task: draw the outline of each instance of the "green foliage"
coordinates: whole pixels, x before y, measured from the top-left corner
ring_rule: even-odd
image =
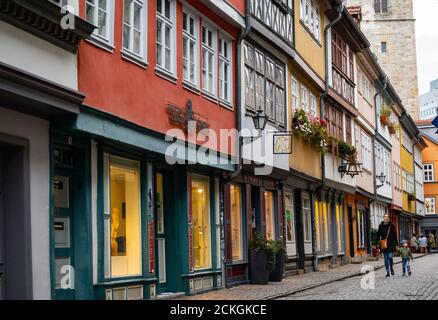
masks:
[[[286,252],[286,248],[284,244],[283,240],[279,239],[280,240],[270,240],[258,233],[256,233],[249,243],[250,249],[256,251],[256,252],[263,251],[267,254],[267,270],[272,271],[275,267],[276,261],[276,257],[277,253],[282,252],[280,251]]]
[[[339,152],[341,155],[352,157],[355,156],[356,152],[356,148],[353,146],[343,141],[338,140],[338,144]]]
[[[373,228],[371,230],[371,243],[373,246],[377,246],[379,243],[379,239],[378,230]]]
[[[295,111],[292,121],[292,126],[294,130],[298,132],[301,136],[311,143],[318,152],[322,154],[326,154],[328,150],[327,147],[327,143],[328,135],[325,121],[318,118],[308,115],[304,110],[300,109],[300,110]]]
[[[380,116],[383,117],[389,118],[392,112],[391,108],[389,107],[391,106],[389,106],[385,104],[386,105],[383,105],[380,112]]]

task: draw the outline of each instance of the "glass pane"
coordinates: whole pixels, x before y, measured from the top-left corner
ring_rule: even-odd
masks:
[[[99,4],[99,8],[106,11],[107,7],[107,0],[102,0],[98,1]]]
[[[137,31],[134,31],[134,51],[136,54],[140,54],[141,48],[141,33]]]
[[[266,192],[264,193],[265,201],[265,213],[266,233],[266,237],[269,239],[275,239],[275,226],[274,221],[275,221],[274,217],[275,213],[274,208],[274,196],[273,192]]]
[[[170,48],[171,38],[171,29],[167,24],[165,27],[165,46],[168,48]]]
[[[157,218],[156,216],[157,222],[157,233],[162,234],[164,233],[164,206],[163,179],[163,175],[161,174],[157,174],[156,179],[156,210]]]
[[[230,200],[231,218],[232,240],[231,238],[232,248],[232,256],[233,260],[243,260],[242,239],[243,232],[242,229],[242,222],[241,191],[241,187],[232,185],[230,188]]]
[[[191,192],[192,208],[193,230],[193,242],[194,264],[195,268],[207,268],[211,267],[211,240],[210,211],[210,200],[209,179],[207,178],[193,176],[192,181],[192,188]]]
[[[124,3],[124,22],[131,24],[130,19],[130,11],[132,0],[125,0]]]
[[[195,31],[194,26],[194,20],[191,16],[189,20],[190,22],[189,31],[191,35],[194,35],[195,34],[194,29]]]
[[[170,71],[171,67],[171,53],[170,49],[166,48],[165,51],[165,68]]]
[[[91,5],[87,4],[86,13],[86,20],[91,23],[94,24],[94,19],[95,9],[96,8]]]
[[[140,217],[140,171],[138,162],[111,156],[110,161],[110,197],[111,219],[111,275],[114,277],[141,274],[141,235],[140,228],[141,224]]]
[[[188,18],[188,15],[185,13],[183,13],[183,30],[188,31],[188,20],[187,22]]]
[[[291,193],[285,193],[285,210],[286,230],[286,240],[292,242],[296,241],[295,240],[294,229],[294,220],[293,199],[293,194]]]
[[[135,4],[134,11],[134,27],[137,29],[141,29],[141,17],[142,7],[137,4]]]
[[[130,27],[125,24],[123,28],[123,47],[127,49],[130,49]]]
[[[164,0],[165,2],[165,17],[169,19],[170,19],[170,1],[172,0]]]
[[[157,0],[157,12],[162,13],[162,1],[164,0]]]
[[[100,35],[104,37],[107,37],[107,14],[102,11],[99,10],[98,14],[98,18],[99,34]]]

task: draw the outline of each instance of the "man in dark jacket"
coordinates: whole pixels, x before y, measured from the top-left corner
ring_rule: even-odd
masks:
[[[385,213],[384,217],[384,221],[379,225],[378,234],[380,240],[387,240],[387,248],[380,250],[383,252],[384,258],[385,267],[387,272],[386,277],[389,277],[390,275],[394,275],[393,262],[393,258],[394,252],[398,251],[398,244],[395,227],[390,220],[390,217],[388,213]]]

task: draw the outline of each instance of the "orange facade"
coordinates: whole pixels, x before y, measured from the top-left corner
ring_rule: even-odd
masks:
[[[428,147],[422,151],[422,155],[423,161],[424,166],[429,165],[433,165],[433,177],[432,175],[433,182],[429,182],[425,181],[424,184],[424,195],[426,200],[429,198],[435,199],[435,208],[434,213],[438,213],[436,207],[438,199],[438,184],[437,180],[438,174],[438,144],[431,140],[426,137],[423,137],[426,142]]]

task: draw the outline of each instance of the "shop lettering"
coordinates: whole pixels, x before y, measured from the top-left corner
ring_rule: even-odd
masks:
[[[171,307],[170,315],[195,315],[199,318],[201,318],[204,312],[205,307],[188,307],[180,306],[179,304],[175,307]]]

